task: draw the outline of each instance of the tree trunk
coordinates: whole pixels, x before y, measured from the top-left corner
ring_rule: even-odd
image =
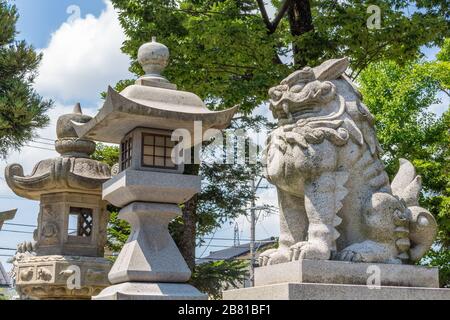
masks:
[[[196,211],[197,209],[198,197],[196,194],[194,197],[185,203],[182,211],[183,227],[180,236],[178,240],[178,245],[179,249],[185,260],[189,268],[193,271],[195,267],[196,234],[197,213]],[[199,165],[191,164],[193,165],[185,165],[185,174],[198,175],[199,171]]]
[[[288,10],[288,17],[290,25],[291,35],[297,37],[314,30],[314,25],[313,27],[311,8],[309,0],[292,0]],[[294,42],[293,44],[294,63],[297,68],[300,68],[306,66],[307,62],[302,53],[300,48]]]

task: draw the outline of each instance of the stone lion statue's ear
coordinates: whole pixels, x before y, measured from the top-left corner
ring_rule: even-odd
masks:
[[[322,81],[330,80],[334,80],[338,78],[343,75],[346,70],[349,66],[349,61],[347,57],[339,59],[332,59],[325,62],[320,65],[320,66],[313,68],[314,73],[317,80]]]

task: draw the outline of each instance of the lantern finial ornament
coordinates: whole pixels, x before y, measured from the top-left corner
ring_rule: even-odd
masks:
[[[168,64],[170,54],[169,50],[166,46],[162,44],[157,42],[155,36],[153,36],[151,42],[146,43],[142,45],[139,49],[138,54],[138,61],[144,70],[146,74],[140,79],[153,80],[157,80],[165,82],[169,82],[161,74],[162,72]]]
[[[78,114],[82,114],[82,111],[80,103],[77,103],[74,107],[73,112],[71,113]]]

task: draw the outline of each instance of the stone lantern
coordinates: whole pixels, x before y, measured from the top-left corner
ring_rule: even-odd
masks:
[[[120,145],[120,173],[103,185],[103,199],[121,208],[119,217],[129,222],[132,229],[131,235],[119,255],[109,274],[109,279],[113,286],[105,289],[96,299],[130,300],[177,299],[206,299],[205,295],[186,283],[192,274],[168,231],[168,223],[181,213],[179,205],[187,201],[200,191],[200,177],[183,174],[184,166],[173,150],[177,141],[172,141],[172,132],[177,129],[184,129],[194,134],[194,122],[201,123],[203,130],[213,128],[222,129],[228,126],[237,108],[217,112],[209,111],[199,97],[192,93],[180,91],[160,74],[168,63],[169,51],[167,47],[159,43],[153,38],[152,42],[144,44],[139,50],[138,59],[147,74],[119,93],[109,88],[104,106],[92,120],[84,124],[78,124],[75,128],[80,137]]]
[[[10,188],[19,196],[32,200],[40,200],[40,210],[38,218],[38,226],[34,233],[35,244],[21,245],[14,259],[17,291],[22,295],[35,299],[89,299],[108,285],[107,274],[111,266],[110,262],[103,258],[106,241],[106,232],[108,220],[106,205],[101,196],[101,185],[110,179],[110,170],[107,165],[88,158],[95,150],[95,144],[91,139],[79,139],[73,127],[72,120],[82,123],[90,121],[91,117],[83,114],[78,103],[72,113],[61,116],[57,122],[57,139],[54,146],[60,157],[40,161],[29,176],[24,176],[22,166],[18,164],[8,165],[5,171],[5,178]]]

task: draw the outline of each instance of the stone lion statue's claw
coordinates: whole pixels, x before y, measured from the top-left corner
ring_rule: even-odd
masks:
[[[300,242],[290,247],[290,261],[294,261],[299,260],[300,255],[303,247],[308,243],[306,242]]]
[[[278,250],[274,249],[269,249],[260,254],[259,258],[258,259],[259,266],[264,266],[268,265],[269,259],[270,261],[270,255]]]
[[[320,243],[312,242],[300,242],[290,247],[290,261],[294,261],[304,259],[322,260],[326,260],[330,259],[331,251],[325,246]]]
[[[281,263],[288,262],[290,261],[289,256],[290,258],[290,252],[288,249],[282,248],[278,248],[280,249],[270,249],[266,251],[261,254],[258,260],[259,260],[260,266],[266,266],[268,265]]]

